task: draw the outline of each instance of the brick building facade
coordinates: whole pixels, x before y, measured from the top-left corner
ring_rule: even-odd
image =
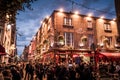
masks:
[[[102,51],[112,50],[112,51],[116,50],[116,48],[117,44],[116,39],[118,35],[117,26],[115,20],[112,20],[103,18],[95,17],[88,15],[84,15],[78,14],[71,12],[63,12],[56,10],[54,10],[50,17],[45,18],[43,21],[39,30],[36,34],[37,44],[35,49],[38,54],[36,55],[40,55],[41,59],[43,57],[45,61],[45,58],[48,58],[49,61],[53,61],[52,58],[57,61],[58,58],[58,61],[63,58],[68,59],[69,59],[76,55],[83,55],[90,54],[93,47],[96,51],[98,48]],[[92,44],[96,45],[92,47],[91,46]],[[64,61],[63,59],[62,61]]]

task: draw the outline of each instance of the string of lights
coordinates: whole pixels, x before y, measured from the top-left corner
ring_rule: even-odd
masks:
[[[73,8],[73,4],[74,4],[78,6],[82,7],[89,10],[93,10],[97,12],[99,12],[110,15],[115,16],[115,14],[111,12],[100,10],[93,8],[87,7],[86,5],[79,3],[76,2],[72,0],[65,0],[71,2],[72,4],[72,8]],[[73,10],[74,9],[72,9],[72,10]]]

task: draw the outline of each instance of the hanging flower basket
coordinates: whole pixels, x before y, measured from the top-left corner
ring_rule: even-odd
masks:
[[[47,44],[48,42],[48,40],[44,40],[43,43],[43,44]]]
[[[58,37],[58,41],[61,41],[59,42],[64,41],[64,36],[63,35],[59,35]]]
[[[59,35],[58,38],[59,45],[64,45],[64,36],[63,35]]]

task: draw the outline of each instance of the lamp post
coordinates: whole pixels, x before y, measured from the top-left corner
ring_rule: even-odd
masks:
[[[99,60],[99,55],[98,57],[99,50],[97,46],[93,43],[91,45],[91,51],[93,51],[93,53],[94,57],[93,55],[94,68],[95,73],[96,73],[97,78],[98,80],[100,76],[99,73],[99,62],[98,64]]]
[[[92,43],[90,47],[91,50],[94,56],[93,57],[93,63],[95,67],[95,70],[97,68],[97,64],[96,53],[96,47],[95,43]]]

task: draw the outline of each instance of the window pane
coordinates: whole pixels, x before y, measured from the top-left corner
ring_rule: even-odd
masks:
[[[88,21],[87,24],[88,29],[89,28],[93,28],[92,25],[92,21]]]
[[[65,32],[65,45],[70,46],[74,45],[73,44],[73,33]]]

